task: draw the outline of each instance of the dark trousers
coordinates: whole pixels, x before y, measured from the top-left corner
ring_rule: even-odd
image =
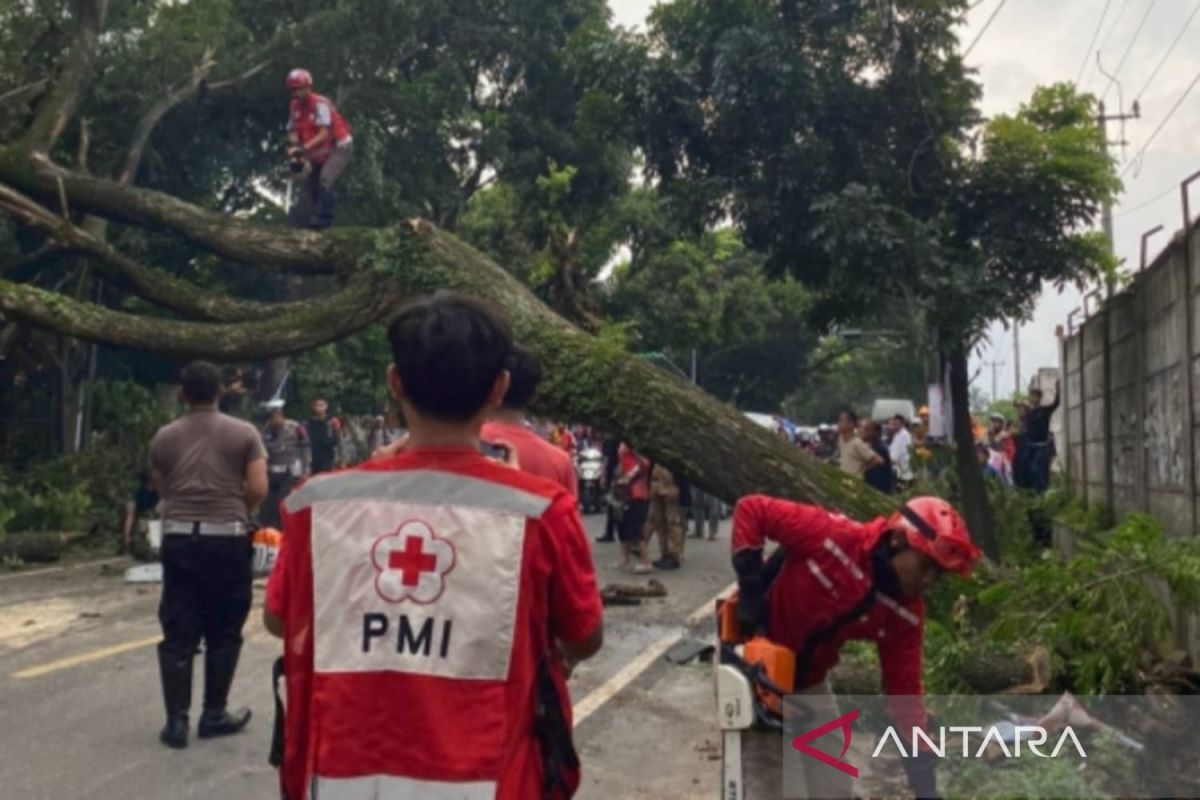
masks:
[[[310,172],[301,185],[298,200],[292,210],[292,224],[296,227],[321,229],[332,226],[334,217],[335,196],[333,186],[349,164],[352,148],[351,144],[343,147],[335,147],[327,160],[321,164],[312,164]]]
[[[242,644],[242,627],[248,616],[252,600],[252,566],[253,547],[249,536],[199,536],[171,534],[164,536],[161,551],[163,581],[159,615],[164,637],[162,650],[174,656],[189,657],[195,653],[202,638],[208,651]]]
[[[169,534],[164,536],[161,552],[163,583],[159,617],[164,637],[158,650],[168,716],[187,713],[191,700],[192,660],[202,639],[204,643],[205,666],[204,710],[215,713],[224,711],[242,645],[242,631],[252,604],[252,563],[253,547],[249,536],[210,536]]]
[[[284,473],[270,473],[268,479],[268,494],[259,512],[259,524],[263,527],[281,529],[281,524],[279,509],[280,503],[285,499],[297,482],[297,478],[286,472]]]

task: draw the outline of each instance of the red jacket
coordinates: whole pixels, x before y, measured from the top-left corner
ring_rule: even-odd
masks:
[[[738,502],[734,517],[733,550],[762,549],[768,540],[779,543],[788,555],[768,592],[769,638],[797,652],[796,690],[819,684],[838,661],[842,644],[849,640],[868,640],[877,643],[885,693],[895,696],[922,696],[922,657],[924,605],[920,598],[899,602],[874,589],[871,553],[887,529],[883,518],[864,525],[819,507],[754,495]],[[896,703],[891,708],[898,724],[926,727],[924,703]],[[856,609],[864,609],[851,621],[845,622],[844,617]],[[831,629],[840,619],[845,623]]]
[[[554,640],[584,642],[599,626],[602,613],[589,548],[573,495],[550,482],[492,463],[473,450],[419,450],[312,478],[284,502],[285,539],[267,589],[266,608],[284,620],[287,694],[286,743],[281,779],[284,796],[291,799],[351,797],[484,797],[508,800],[540,797],[545,755],[534,731],[541,663],[545,663],[569,730],[571,713],[560,661],[554,657]],[[569,797],[578,781],[578,770],[567,764],[566,787],[556,798]]]
[[[312,92],[304,101],[293,98],[290,102],[288,130],[296,135],[302,145],[310,141],[324,128],[330,128],[330,137],[325,143],[307,154],[313,163],[322,164],[329,158],[335,145],[344,145],[351,140],[351,129],[329,99]]]

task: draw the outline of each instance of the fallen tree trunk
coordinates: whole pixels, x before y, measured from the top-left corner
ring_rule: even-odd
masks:
[[[973,654],[955,668],[955,677],[973,694],[1039,694],[1049,688],[1053,677],[1049,654],[1042,648],[1036,648],[1026,655],[1000,654]],[[830,674],[830,683],[835,693],[841,695],[876,695],[882,692],[880,671],[877,664],[865,660],[845,659]]]

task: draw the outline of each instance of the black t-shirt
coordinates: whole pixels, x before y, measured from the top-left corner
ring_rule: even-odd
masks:
[[[868,485],[883,493],[892,494],[895,490],[895,479],[890,454],[887,448],[877,441],[871,444],[872,450],[878,454],[883,460],[883,464],[867,469],[864,473],[864,479]]]
[[[340,433],[340,423],[332,416],[324,419],[310,419],[306,424],[311,450],[312,467],[314,472],[332,469],[335,460],[336,450]]]
[[[601,450],[605,460],[605,473],[606,483],[611,484],[619,462],[619,453],[620,443],[619,439],[611,438],[603,441]]]
[[[158,504],[160,499],[157,492],[144,486],[139,486],[135,492],[133,498],[135,505],[135,509],[138,514],[147,513],[153,510]]]

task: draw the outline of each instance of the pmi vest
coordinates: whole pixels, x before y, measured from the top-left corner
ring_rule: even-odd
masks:
[[[286,543],[281,555],[287,705],[281,784],[286,800],[477,800],[570,797],[574,784],[556,794],[545,791],[544,746],[536,737],[539,683],[567,699],[561,668],[550,654],[548,531],[541,518],[566,494],[561,488],[463,451],[420,451],[311,479],[285,501]],[[565,706],[569,740],[569,702]]]

